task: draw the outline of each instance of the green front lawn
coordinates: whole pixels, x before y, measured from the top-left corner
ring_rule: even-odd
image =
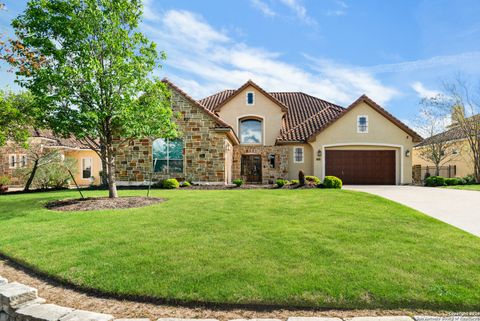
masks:
[[[244,303],[331,308],[422,308],[460,310],[480,310],[480,239],[399,204],[368,194],[342,190],[244,190],[220,191],[154,190],[153,196],[166,197],[168,201],[145,208],[88,212],[55,212],[42,207],[49,200],[78,196],[74,191],[0,196],[0,252],[52,275],[80,285],[112,293],[223,303]],[[120,191],[121,195],[145,195],[145,191]],[[106,195],[104,191],[86,192],[88,196]]]
[[[456,189],[465,190],[469,190],[480,191],[480,184],[476,184],[474,185],[465,185],[447,186],[446,188]]]

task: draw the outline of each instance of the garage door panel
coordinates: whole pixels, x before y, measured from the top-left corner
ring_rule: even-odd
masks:
[[[395,184],[395,173],[396,169],[395,154],[395,150],[326,150],[326,175],[332,175],[341,178],[344,184],[361,184],[386,185]]]

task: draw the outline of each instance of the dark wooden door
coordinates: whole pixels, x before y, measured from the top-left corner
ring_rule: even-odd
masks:
[[[395,173],[396,169],[395,150],[326,150],[325,169],[326,175],[332,175],[341,178],[344,184],[388,185],[394,185],[396,182]]]
[[[251,183],[262,183],[262,163],[260,155],[242,155],[241,162],[241,175],[245,178],[246,182]]]

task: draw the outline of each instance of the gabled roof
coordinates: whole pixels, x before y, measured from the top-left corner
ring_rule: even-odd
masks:
[[[449,129],[441,133],[432,136],[425,139],[414,147],[419,147],[437,143],[441,142],[445,142],[459,140],[468,138],[465,132],[458,126],[452,125]],[[466,119],[470,120],[480,122],[480,114],[477,114]]]
[[[361,103],[364,102],[405,132],[409,134],[412,138],[413,142],[418,142],[422,141],[422,137],[417,133],[387,111],[367,96],[362,94],[358,99],[336,116],[318,130],[308,137],[308,141],[313,141],[318,134],[330,126],[349,112]]]
[[[232,93],[225,99],[214,108],[214,111],[219,111],[222,107],[239,94],[248,87],[251,86],[253,87],[263,94],[272,101],[276,104],[285,112],[289,109],[282,102],[278,100],[273,96],[255,83],[251,80],[248,80],[246,83]]]
[[[80,140],[73,137],[67,138],[63,138],[54,134],[51,130],[43,129],[33,128],[29,129],[30,137],[38,138],[42,138],[48,140],[48,143],[44,145],[51,147],[63,147],[73,149],[90,149],[90,147],[84,142]]]
[[[238,138],[235,134],[232,127],[211,111],[199,102],[195,100],[189,95],[181,89],[168,79],[166,78],[165,78],[161,81],[163,82],[186,98],[187,100],[199,108],[205,113],[212,118],[213,118],[218,126],[217,128],[222,128],[229,129],[230,131],[230,137],[234,142],[238,144],[239,142]]]
[[[287,107],[287,111],[284,117],[281,132],[277,140],[280,142],[297,141],[305,141],[308,137],[331,119],[337,116],[338,113],[342,112],[345,108],[301,92],[271,92],[267,93]],[[237,90],[225,90],[202,99],[198,101],[213,113],[216,110],[218,105],[222,104],[234,94]]]

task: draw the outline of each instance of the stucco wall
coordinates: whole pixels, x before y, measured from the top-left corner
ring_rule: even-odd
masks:
[[[153,180],[159,180],[173,177],[182,180],[191,180],[195,182],[212,182],[225,183],[225,144],[227,137],[226,133],[215,132],[216,123],[212,117],[208,115],[179,92],[172,90],[172,108],[174,112],[180,113],[180,117],[175,120],[179,130],[179,138],[183,138],[184,148],[184,168],[182,173],[165,174],[161,173],[153,173]],[[131,184],[141,184],[146,183],[152,170],[152,139],[134,140],[128,145],[118,146],[117,151],[116,166],[117,180],[120,185]]]
[[[266,96],[250,85],[248,87],[231,100],[224,105],[218,113],[222,119],[233,127],[237,136],[239,136],[238,132],[239,128],[239,119],[240,119],[246,116],[258,116],[263,119],[263,145],[273,146],[280,132],[282,122],[283,112],[279,106]],[[255,100],[253,105],[246,105],[246,92],[254,92]]]
[[[454,146],[458,149],[458,155],[450,159],[446,162],[442,162],[441,166],[450,166],[448,165],[456,166],[456,177],[462,177],[473,174],[474,170],[474,165],[472,155],[469,147],[466,141],[462,140],[457,142]],[[412,161],[412,165],[430,166],[434,166],[433,163],[425,160],[419,156],[421,147],[413,148]]]
[[[298,179],[298,174],[300,170],[304,170],[303,171],[305,175],[314,175],[313,165],[314,161],[314,158],[312,146],[308,144],[293,144],[288,146],[289,159],[288,168],[288,179],[290,180],[294,179]],[[294,147],[304,147],[304,163],[294,163]]]
[[[65,150],[64,155],[71,158],[75,159],[77,164],[77,171],[74,176],[76,181],[78,185],[83,186],[87,186],[91,184],[93,180],[87,179],[82,178],[82,158],[92,158],[92,176],[94,177],[93,184],[98,185],[101,183],[100,171],[102,170],[101,160],[97,153],[91,150]]]
[[[372,150],[377,148],[397,150],[397,184],[409,184],[412,180],[412,157],[405,157],[406,150],[412,151],[414,143],[411,136],[375,110],[366,103],[361,102],[341,118],[316,136],[315,141],[310,143],[315,156],[318,150],[322,150],[322,156],[320,160],[314,160],[314,175],[324,178],[324,170],[325,150],[334,147],[343,146],[347,149],[359,148]],[[357,115],[368,115],[368,133],[357,133]]]

